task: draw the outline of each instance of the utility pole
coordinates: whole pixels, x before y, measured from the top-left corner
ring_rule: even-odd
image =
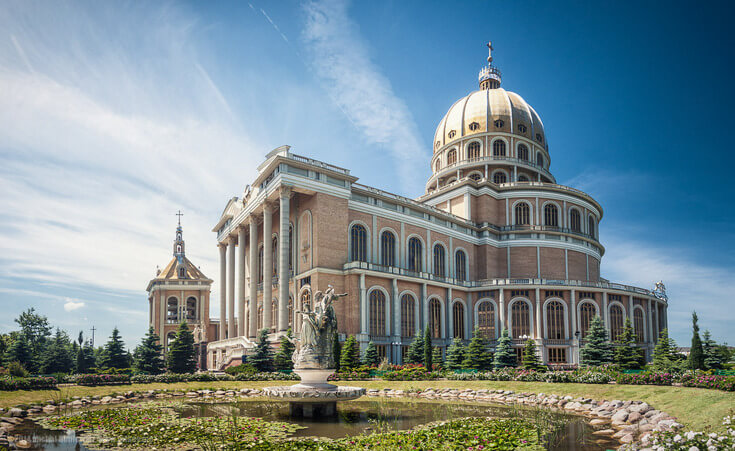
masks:
[[[90,329],[92,332],[92,338],[91,336],[92,340],[91,340],[92,342],[92,346],[94,349],[94,335],[96,328],[94,326]]]

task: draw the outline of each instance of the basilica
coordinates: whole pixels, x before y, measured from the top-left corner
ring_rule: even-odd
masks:
[[[207,320],[209,280],[191,266],[181,252],[150,285],[151,321],[166,337],[169,314],[194,318],[206,356],[201,366],[215,371],[240,362],[253,346],[258,330],[268,329],[274,342],[290,328],[299,329],[294,317],[313,293],[331,286],[349,295],[335,303],[341,341],[354,334],[363,350],[372,340],[383,357],[394,363],[402,363],[409,344],[420,330],[430,330],[433,344],[445,350],[454,338],[468,340],[477,328],[494,344],[504,328],[508,330],[520,357],[525,340],[535,339],[544,362],[553,365],[576,365],[592,318],[600,315],[613,341],[621,334],[626,317],[632,321],[639,345],[649,358],[660,331],[667,327],[667,299],[662,282],[651,290],[608,281],[600,275],[600,263],[605,251],[598,232],[604,209],[595,199],[580,190],[557,184],[551,169],[551,152],[540,116],[520,95],[501,88],[501,73],[492,61],[492,47],[489,43],[490,55],[479,74],[479,89],[457,100],[438,123],[432,143],[431,173],[422,196],[414,200],[359,183],[350,170],[293,153],[288,145],[269,152],[241,197],[231,197],[215,226],[220,258],[219,320]],[[190,298],[199,303],[190,311]]]

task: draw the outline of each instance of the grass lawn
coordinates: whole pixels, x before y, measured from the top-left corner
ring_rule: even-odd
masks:
[[[526,392],[589,397],[598,400],[640,400],[648,403],[655,408],[666,412],[676,417],[686,426],[695,430],[704,430],[709,427],[715,430],[722,430],[721,421],[724,416],[735,412],[735,392],[727,392],[685,387],[618,385],[608,384],[599,385],[587,384],[501,381],[419,381],[401,382],[379,381],[350,381],[338,383],[342,385],[350,385],[368,388],[417,389],[433,388],[480,389],[500,389]],[[138,384],[119,386],[86,387],[76,386],[64,387],[58,390],[43,390],[10,392],[0,391],[0,407],[8,408],[20,404],[41,404],[48,400],[67,399],[76,396],[102,396],[129,391],[144,391],[158,389],[179,390],[255,388],[277,385],[292,385],[293,381],[247,382],[234,381],[232,382],[199,382],[164,384]]]

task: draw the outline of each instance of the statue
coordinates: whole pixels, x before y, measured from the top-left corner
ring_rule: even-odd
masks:
[[[655,296],[660,299],[668,302],[668,298],[666,292],[666,288],[663,282],[664,281],[660,281],[656,283],[655,282],[655,287],[653,291],[654,296]]]
[[[302,305],[302,310],[295,312],[301,316],[301,327],[299,336],[295,338],[296,349],[293,355],[294,369],[330,369],[335,367],[333,348],[334,348],[334,336],[337,330],[337,320],[333,305],[333,301],[347,294],[336,294],[333,288],[330,284],[325,292],[317,291],[313,297],[309,295],[310,301]],[[310,286],[305,289],[311,294]]]

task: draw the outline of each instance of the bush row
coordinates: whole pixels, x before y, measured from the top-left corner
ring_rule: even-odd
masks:
[[[616,379],[606,371],[581,370],[567,371],[557,371],[541,372],[530,370],[511,368],[505,368],[492,371],[457,373],[450,373],[446,375],[447,379],[452,380],[480,380],[503,381],[543,382],[556,383],[574,383],[597,384],[606,384]]]
[[[299,380],[298,376],[292,373],[270,372],[262,373],[240,373],[235,375],[227,374],[198,373],[188,374],[167,373],[156,375],[137,375],[131,377],[131,383],[166,383],[189,382],[222,381],[264,381],[287,380]]]
[[[51,377],[22,377],[0,376],[0,391],[28,390],[51,389],[55,389],[57,382],[56,378]]]
[[[124,374],[78,374],[64,377],[63,382],[72,383],[79,385],[89,386],[110,385],[129,384],[131,379],[130,375]]]

